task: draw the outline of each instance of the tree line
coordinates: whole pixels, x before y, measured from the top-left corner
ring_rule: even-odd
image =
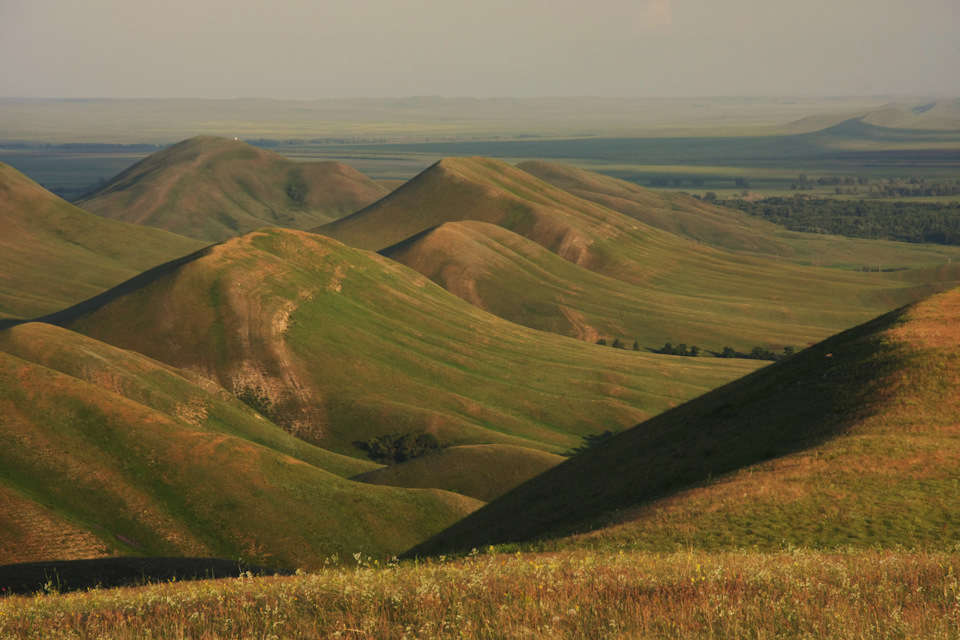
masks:
[[[837,235],[860,238],[893,240],[916,243],[960,244],[960,203],[888,202],[865,200],[840,200],[829,198],[797,197],[771,197],[754,201],[727,199],[724,204],[795,231]]]

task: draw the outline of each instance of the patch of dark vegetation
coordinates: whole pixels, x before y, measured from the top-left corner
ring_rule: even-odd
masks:
[[[903,202],[892,202],[869,200],[841,200],[829,198],[814,198],[798,195],[793,197],[773,197],[755,201],[736,199],[725,200],[724,205],[777,224],[790,230],[813,233],[839,235],[858,238],[891,240],[915,243],[960,244],[960,203]],[[895,189],[906,189],[919,195],[955,195],[960,193],[960,184],[881,185],[884,194],[890,192],[892,197]]]
[[[285,192],[290,201],[296,206],[301,208],[306,206],[306,200],[309,189],[308,185],[303,179],[299,171],[291,173],[288,183],[285,188]]]
[[[276,411],[276,408],[273,402],[262,389],[256,388],[249,386],[243,386],[234,391],[235,397],[261,415],[274,423],[278,423],[279,416]]]
[[[613,431],[609,430],[605,430],[604,432],[597,434],[589,434],[583,438],[583,444],[573,448],[563,454],[565,456],[572,456],[584,452],[605,442],[615,435]]]
[[[261,567],[233,560],[213,558],[157,557],[117,557],[81,560],[35,562],[4,565],[0,566],[0,595],[46,593],[50,594],[97,588],[110,588],[173,581],[226,578],[247,575],[291,575],[292,571]]]
[[[443,446],[437,438],[432,434],[424,432],[417,433],[391,434],[376,437],[363,441],[354,441],[352,444],[367,454],[370,459],[383,464],[397,464],[441,450]]]
[[[666,342],[665,345],[656,351],[657,353],[687,357],[698,357],[701,351],[699,347],[695,345],[691,345],[688,347],[685,343],[681,343],[675,346],[670,342]]]

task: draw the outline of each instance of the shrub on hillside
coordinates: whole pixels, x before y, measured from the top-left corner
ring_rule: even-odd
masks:
[[[417,433],[395,434],[389,434],[372,438],[365,441],[353,441],[354,446],[364,451],[372,460],[384,464],[396,464],[440,450],[443,446],[433,434],[422,432]]]

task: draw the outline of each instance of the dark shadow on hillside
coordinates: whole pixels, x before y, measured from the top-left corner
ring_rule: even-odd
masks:
[[[110,588],[173,581],[226,578],[244,575],[292,575],[291,571],[266,568],[226,559],[211,558],[157,557],[117,557],[82,560],[23,563],[0,566],[0,595],[47,593],[59,593],[96,588]]]
[[[726,474],[772,459],[811,448],[838,436],[867,416],[884,390],[880,379],[902,365],[902,356],[883,343],[878,333],[896,323],[904,310],[900,309],[836,336],[658,416],[586,450],[492,502],[431,539],[404,553],[405,557],[460,552],[493,544],[529,542],[596,530],[613,522],[618,513],[709,483]]]

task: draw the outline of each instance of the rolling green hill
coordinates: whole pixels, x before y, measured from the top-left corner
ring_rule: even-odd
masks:
[[[0,333],[0,563],[123,555],[168,556],[220,556],[286,567],[319,567],[330,553],[346,556],[357,551],[388,556],[448,525],[479,504],[465,497],[437,490],[406,490],[352,482],[343,478],[377,466],[334,454],[295,439],[210,382],[151,360],[51,325],[28,322]]]
[[[960,274],[960,265],[891,274],[866,274],[737,259],[707,261],[693,248],[674,256],[676,276],[642,286],[589,271],[565,260],[521,236],[491,224],[465,221],[445,224],[381,253],[418,271],[461,298],[500,317],[525,326],[594,342],[603,337],[610,345],[617,338],[629,349],[635,341],[642,350],[661,348],[666,343],[694,345],[718,353],[726,345],[747,353],[757,344],[779,351],[786,345],[803,347],[954,281]]]
[[[563,461],[564,457],[529,448],[509,445],[467,445],[447,448],[435,453],[358,475],[352,478],[356,481],[390,486],[444,489],[487,502]]]
[[[590,341],[618,339],[645,349],[662,347],[665,342],[692,344],[718,353],[725,345],[748,352],[758,344],[778,351],[786,345],[804,346],[941,288],[960,277],[960,267],[928,273],[927,281],[899,273],[872,274],[835,269],[815,269],[789,262],[811,254],[844,261],[910,258],[921,264],[944,262],[957,250],[930,248],[792,233],[749,216],[678,195],[665,196],[598,174],[547,163],[524,164],[554,184],[498,161],[482,159],[446,159],[371,207],[320,229],[362,246],[376,248],[409,232],[413,235],[381,250],[382,254],[413,268],[470,303],[513,322]],[[782,252],[784,261],[767,259]]]
[[[0,162],[0,319],[36,317],[59,310],[100,293],[147,269],[202,248],[206,243],[157,230],[105,219],[82,210],[58,198],[10,167]]]
[[[155,153],[121,173],[97,191],[77,202],[82,208],[102,216],[160,228],[203,240],[219,241],[262,227],[310,228],[354,212],[388,193],[387,189],[347,166],[336,162],[297,163],[275,153],[253,147],[244,142],[211,136],[197,136]]]
[[[627,426],[756,368],[757,362],[675,358],[606,348],[516,326],[469,305],[400,264],[310,233],[273,229],[254,232],[141,276],[119,288],[49,319],[84,334],[209,378],[253,404],[296,436],[343,454],[362,456],[352,442],[383,434],[431,431],[445,444],[507,443],[559,453],[579,444],[582,437]]]
[[[811,547],[863,546],[952,548],[960,532],[956,481],[960,473],[959,402],[954,392],[960,369],[960,290],[953,290],[890,313],[831,338],[787,360],[732,383],[622,433],[517,488],[410,553],[427,554],[505,542],[529,543],[578,533],[582,535],[543,545],[568,547],[606,545],[668,550],[691,546],[702,548],[801,545]]]

